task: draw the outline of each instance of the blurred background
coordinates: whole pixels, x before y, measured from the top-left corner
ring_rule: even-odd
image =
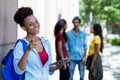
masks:
[[[119,59],[120,55],[120,7],[119,0],[72,0],[0,0],[0,62],[2,62],[1,61],[10,49],[14,47],[13,46],[16,40],[20,38],[22,38],[27,34],[14,22],[13,18],[14,14],[18,8],[23,6],[27,6],[31,7],[34,11],[34,14],[40,23],[40,34],[37,34],[50,40],[52,46],[53,56],[53,63],[55,60],[55,55],[56,55],[54,47],[54,38],[53,31],[56,21],[62,18],[66,20],[67,22],[68,27],[67,30],[69,30],[74,27],[73,26],[71,21],[75,16],[79,16],[80,17],[82,22],[81,23],[80,28],[86,32],[87,36],[87,40],[88,46],[90,41],[93,36],[90,32],[90,27],[95,23],[99,23],[102,25],[104,40],[104,52],[101,54],[103,63],[104,72],[104,76],[103,80],[120,80],[120,63]],[[49,80],[58,80],[59,78],[59,71],[57,70],[54,74],[50,76]],[[74,80],[79,80],[79,76],[80,78],[77,67],[76,65],[75,75],[74,76]],[[85,80],[88,80],[88,73],[89,72],[85,71]],[[0,63],[0,73],[3,66],[1,63]],[[0,76],[0,80],[3,80],[1,74]]]

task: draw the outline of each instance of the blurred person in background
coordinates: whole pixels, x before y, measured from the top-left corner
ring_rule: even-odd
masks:
[[[65,62],[63,62],[63,65],[61,69],[60,70],[60,76],[59,80],[69,80],[70,75],[69,70],[68,64],[70,63],[68,52],[65,45],[67,41],[67,39],[66,32],[65,32],[67,28],[67,24],[66,20],[62,19],[58,20],[58,21],[55,26],[54,30],[55,42],[56,56],[56,60],[59,61],[60,60],[64,60],[64,58],[68,58],[69,59]]]
[[[86,36],[85,32],[81,31],[79,27],[81,22],[80,18],[77,16],[73,18],[72,22],[74,26],[75,27],[71,30],[67,32],[67,36],[68,40],[66,45],[68,50],[69,56],[70,54],[71,63],[69,67],[70,71],[70,79],[68,80],[73,80],[74,71],[77,64],[78,66],[78,68],[80,76],[80,80],[84,80],[85,66],[86,58],[87,44],[86,40]]]
[[[92,28],[91,26],[91,33],[95,34],[94,35],[94,38],[92,40],[89,45],[88,56],[86,64],[86,68],[88,69],[89,73],[89,80],[102,80],[103,76],[103,69],[102,62],[100,54],[100,52],[103,52],[103,40],[102,29],[100,24],[94,24]]]

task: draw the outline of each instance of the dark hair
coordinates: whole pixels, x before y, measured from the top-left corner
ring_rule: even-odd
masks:
[[[79,22],[80,23],[81,23],[81,19],[77,16],[73,18],[72,23],[74,20],[78,20]]]
[[[16,12],[14,16],[14,21],[20,25],[21,27],[24,26],[24,19],[28,16],[34,15],[33,14],[33,10],[29,7],[23,7],[19,8]]]
[[[62,19],[60,19],[56,24],[54,30],[54,36],[56,36],[56,34],[60,32],[60,30],[65,26],[63,25],[67,24],[66,20]],[[67,38],[65,30],[63,33],[63,38],[64,36],[65,41],[67,41]]]
[[[95,23],[94,25],[93,23],[93,27],[94,33],[95,35],[99,35],[99,36],[101,40],[101,42],[100,51],[103,52],[103,40],[102,29],[100,24]]]

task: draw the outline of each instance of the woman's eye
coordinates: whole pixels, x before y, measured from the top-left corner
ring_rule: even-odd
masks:
[[[33,23],[30,23],[29,26],[33,26]]]

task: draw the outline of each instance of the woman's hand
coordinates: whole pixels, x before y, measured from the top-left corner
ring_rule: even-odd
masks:
[[[93,71],[94,65],[95,64],[91,64],[90,69],[90,71]]]
[[[69,57],[66,63],[69,64],[71,63],[71,59]]]
[[[66,63],[63,63],[63,69],[64,71],[67,67]]]
[[[36,41],[33,39],[32,38],[29,44],[28,49],[31,50],[31,49],[36,47],[37,45]]]
[[[59,69],[63,66],[63,62],[61,61],[59,62],[58,62],[54,64],[50,67],[50,71],[53,71]]]

